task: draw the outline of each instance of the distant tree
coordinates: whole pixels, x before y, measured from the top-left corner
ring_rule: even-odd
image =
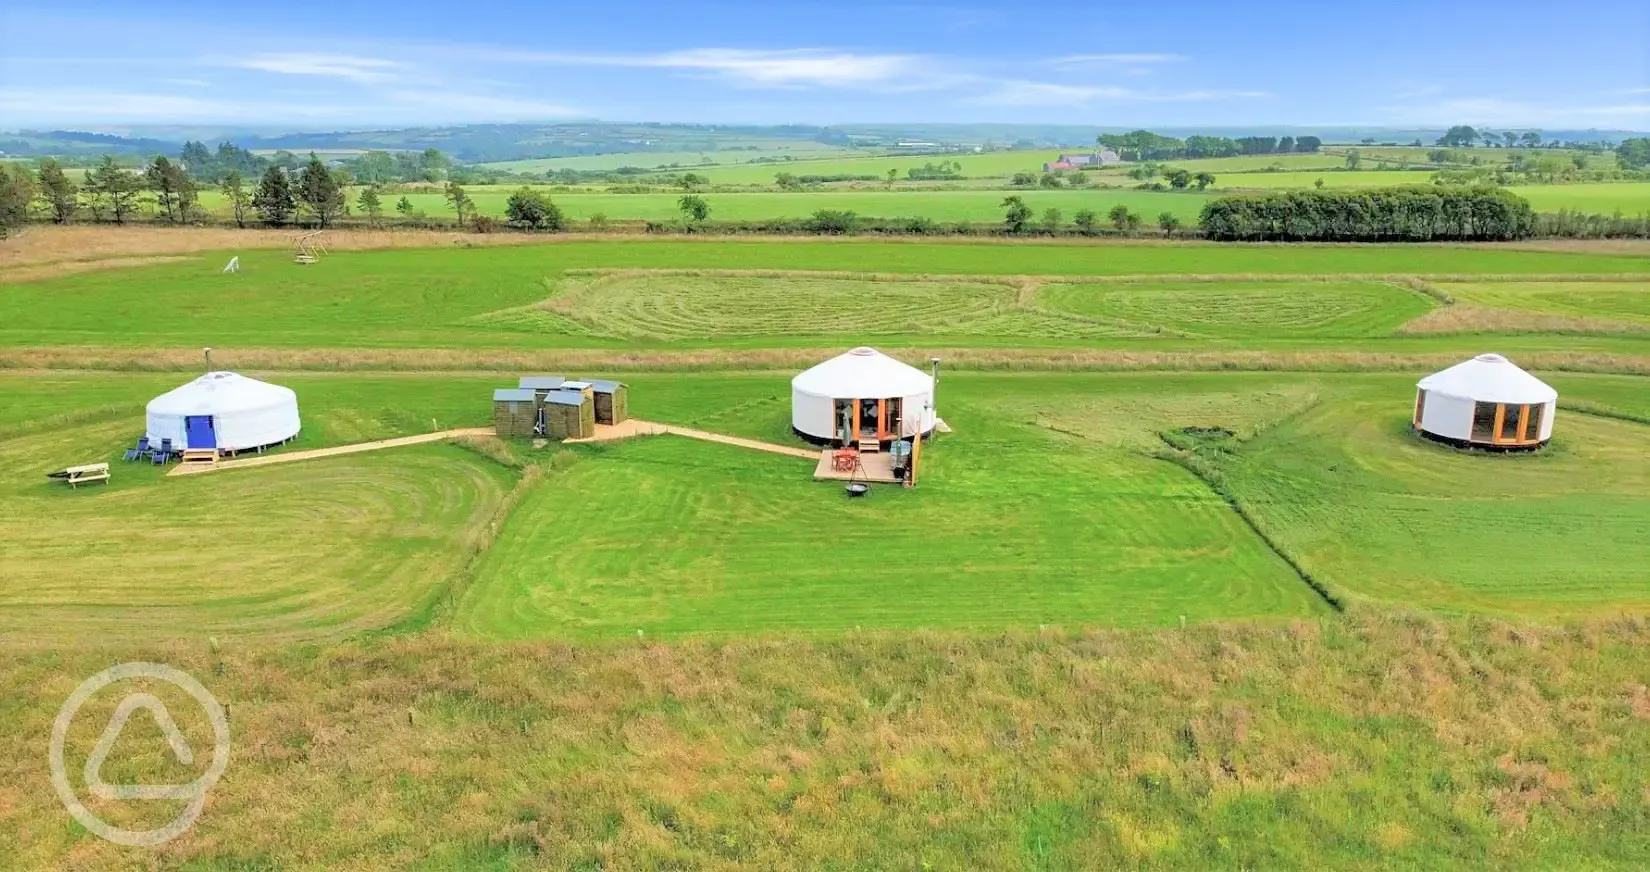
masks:
[[[1046,189],[1056,189],[1062,187],[1062,180],[1060,176],[1054,173],[1043,173],[1040,177],[1038,181],[1039,186]]]
[[[1076,188],[1087,187],[1091,182],[1090,176],[1086,172],[1079,171],[1066,176],[1065,181],[1069,187]]]
[[[1143,223],[1142,217],[1138,213],[1128,212],[1124,223],[1126,230],[1131,233],[1139,230]]]
[[[213,182],[218,180],[223,172],[227,172],[228,168],[218,168],[213,155],[203,142],[195,141],[185,142],[181,151],[178,162],[190,178],[201,181]]]
[[[1091,235],[1095,232],[1098,222],[1098,215],[1092,210],[1084,209],[1078,211],[1074,216],[1073,221],[1079,232],[1085,235]]]
[[[117,223],[121,224],[136,211],[143,181],[134,173],[117,165],[111,156],[105,155],[100,163],[88,175],[83,191],[91,197],[94,215],[100,215],[105,207]]]
[[[0,163],[0,239],[6,236],[9,228],[21,225],[27,221],[29,206],[35,195],[35,179],[27,166],[16,162],[9,167]]]
[[[787,172],[780,172],[775,175],[775,184],[782,190],[796,190],[801,188],[801,184],[794,174]]]
[[[1108,217],[1115,228],[1121,231],[1129,229],[1131,218],[1137,219],[1125,204],[1117,204],[1110,209]]]
[[[1170,169],[1166,169],[1163,174],[1171,187],[1177,190],[1183,190],[1189,186],[1192,178],[1190,172],[1184,169],[1174,168]]]
[[[238,227],[242,228],[246,227],[246,219],[251,203],[251,198],[244,186],[243,178],[238,170],[229,170],[220,184],[219,189],[226,204],[230,206],[233,217]]]
[[[1315,179],[1314,183],[1314,187],[1321,190],[1325,185],[1324,179],[1321,177]]]
[[[1632,170],[1640,169],[1650,166],[1650,138],[1629,138],[1620,143],[1615,150],[1619,164],[1623,169]]]
[[[312,152],[300,173],[295,193],[300,207],[324,229],[345,212],[346,202],[345,188],[341,180]]]
[[[679,187],[685,192],[691,192],[701,185],[708,183],[708,179],[695,173],[690,172],[682,175],[678,181]]]
[[[685,194],[678,200],[678,208],[688,222],[695,224],[706,220],[710,213],[710,207],[703,197],[693,194]]]
[[[1520,140],[1520,135],[1512,131],[1504,131],[1501,135],[1506,147],[1511,148],[1516,146]]]
[[[47,158],[39,163],[39,176],[40,196],[45,202],[54,223],[63,224],[70,222],[73,218],[78,206],[78,188],[68,177],[59,163],[55,159]]]
[[[1016,187],[1030,187],[1036,184],[1038,180],[1037,176],[1032,173],[1026,172],[1020,172],[1014,174],[1011,178],[1011,184]]]
[[[1437,140],[1436,145],[1448,147],[1469,147],[1479,138],[1479,134],[1473,127],[1465,125],[1457,125],[1449,128],[1444,135]]]
[[[294,173],[298,170],[300,163],[298,157],[291,152],[283,149],[278,151],[272,156],[270,160],[273,165],[282,169],[290,173]]]
[[[1278,153],[1291,153],[1295,151],[1296,141],[1294,137],[1290,136],[1283,136],[1278,141],[1275,151]]]
[[[366,185],[360,192],[357,198],[357,205],[361,212],[367,216],[370,225],[376,227],[380,225],[383,210],[381,197],[376,185]]]
[[[452,160],[437,148],[427,148],[417,158],[417,174],[423,181],[434,182],[444,180],[452,167]]]
[[[286,223],[296,209],[296,200],[288,173],[278,165],[271,165],[264,173],[251,199],[251,204],[265,223],[276,226]]]
[[[182,166],[162,155],[155,157],[144,172],[144,180],[149,190],[154,191],[156,204],[167,221],[179,223],[186,222],[194,208],[196,197],[195,183],[188,175]]]
[[[898,178],[898,170],[895,168],[891,168],[886,172],[885,186],[887,190],[891,190]]]
[[[1521,135],[1520,140],[1524,146],[1532,148],[1538,147],[1541,143],[1542,139],[1542,135],[1537,131],[1527,131]]]
[[[1063,215],[1059,209],[1053,208],[1049,208],[1044,211],[1041,216],[1040,223],[1042,231],[1053,236],[1059,232],[1062,222]]]
[[[445,186],[444,195],[447,202],[455,211],[457,218],[457,223],[461,225],[465,223],[466,217],[474,214],[474,204],[463,188],[457,182],[449,181]]]
[[[1347,152],[1345,159],[1345,165],[1347,169],[1356,170],[1360,167],[1361,157],[1359,150],[1353,149]]]
[[[1296,139],[1295,146],[1296,151],[1300,153],[1314,153],[1318,152],[1321,146],[1321,138],[1314,136],[1301,136]]]
[[[1004,210],[1004,231],[1011,234],[1018,234],[1024,232],[1032,216],[1032,211],[1019,196],[1008,196],[999,204]]]
[[[404,195],[398,200],[395,209],[403,218],[411,218],[414,212],[414,206],[408,197]]]
[[[566,226],[566,219],[560,208],[553,203],[549,196],[541,192],[524,186],[515,191],[507,200],[505,214],[510,223],[538,230],[560,231]]]
[[[1197,173],[1193,178],[1199,191],[1204,190],[1215,183],[1215,176],[1205,171]]]
[[[397,167],[394,157],[387,152],[381,151],[370,151],[347,164],[356,179],[369,185],[382,184],[396,180]]]
[[[1181,219],[1172,212],[1164,211],[1158,217],[1158,226],[1166,237],[1172,237],[1181,225]]]
[[[593,214],[587,219],[590,229],[594,231],[602,231],[606,229],[608,224],[608,220],[605,213],[598,212]]]

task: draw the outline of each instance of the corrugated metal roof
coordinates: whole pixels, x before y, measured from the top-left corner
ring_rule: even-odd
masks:
[[[565,382],[565,378],[557,375],[543,375],[539,376],[526,376],[519,379],[519,387],[540,390],[552,390],[560,388]]]
[[[495,389],[493,396],[494,402],[507,401],[525,401],[530,402],[534,400],[535,394],[533,390],[517,388],[518,389]]]
[[[583,405],[586,399],[580,391],[552,391],[546,395],[546,402],[562,405],[578,406]]]
[[[620,387],[625,387],[625,383],[611,380],[592,380],[590,383],[594,391],[601,393],[606,393],[610,394]]]
[[[590,383],[584,381],[572,380],[562,383],[561,388],[569,390],[581,390],[591,387]]]

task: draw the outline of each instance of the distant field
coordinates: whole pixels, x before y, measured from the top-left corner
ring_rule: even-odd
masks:
[[[1405,322],[1428,311],[1436,304],[1412,290],[1392,284],[1373,282],[1138,282],[1095,284],[1052,284],[1042,287],[1038,301],[1057,310],[1196,336],[1242,338],[1366,337],[1386,335]]]
[[[1322,179],[1326,188],[1359,188],[1431,184],[1433,171],[1361,170],[1347,171],[1252,173],[1216,175],[1215,188],[1258,188],[1270,190],[1295,189],[1313,189],[1317,180]],[[1186,169],[1193,169],[1188,163]]]
[[[819,143],[797,142],[748,150],[660,151],[642,151],[583,156],[480,163],[478,167],[521,173],[538,173],[561,169],[584,170],[609,170],[627,166],[647,169],[674,164],[685,166],[702,164],[737,165],[758,158],[792,158],[799,160],[826,158],[848,150]]]
[[[1537,211],[1549,212],[1567,209],[1600,214],[1608,214],[1618,211],[1628,215],[1650,214],[1650,182],[1611,182],[1578,184],[1531,186],[1514,186],[1507,189],[1528,199]]]
[[[1006,178],[1017,172],[1041,173],[1043,162],[1053,161],[1061,151],[1036,150],[1032,151],[1004,151],[975,154],[970,153],[843,158],[789,163],[783,166],[734,166],[714,169],[708,175],[713,184],[773,184],[775,172],[787,172],[797,175],[836,175],[840,174],[884,176],[890,169],[895,170],[900,178],[906,177],[907,170],[948,161],[961,164],[963,175],[970,177]],[[1085,149],[1067,149],[1066,153],[1079,153]]]
[[[866,217],[925,217],[935,221],[993,223],[1002,221],[1001,201],[1008,195],[1020,195],[1039,217],[1046,208],[1060,209],[1067,223],[1080,209],[1091,209],[1103,215],[1114,205],[1125,204],[1151,222],[1163,211],[1173,212],[1185,221],[1194,221],[1209,195],[1125,190],[1048,190],[1020,191],[941,190],[712,193],[701,194],[711,207],[711,220],[751,220],[806,217],[820,210],[847,210]],[[599,214],[610,220],[680,220],[679,193],[633,194],[583,193],[551,193],[554,202],[573,220],[584,220]],[[502,216],[513,186],[469,187],[468,194],[483,214]],[[451,215],[451,210],[440,192],[424,192],[405,195],[415,208],[431,216]],[[222,199],[213,191],[201,198],[206,208],[222,212]],[[387,212],[402,195],[387,195],[385,206]]]
[[[1297,171],[1310,169],[1343,167],[1346,159],[1339,155],[1320,153],[1296,153],[1289,154],[1251,155],[1191,160],[1171,160],[1162,162],[1169,166],[1185,168],[1195,173],[1207,171],[1212,173],[1263,172],[1276,165],[1284,171]],[[1117,169],[1107,169],[1108,173],[1122,171]]]

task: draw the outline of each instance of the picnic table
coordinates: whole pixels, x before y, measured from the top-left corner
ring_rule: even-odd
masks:
[[[88,483],[100,481],[107,483],[110,478],[108,463],[104,462],[69,467],[47,474],[48,477],[66,481],[73,488],[77,488],[79,483]]]

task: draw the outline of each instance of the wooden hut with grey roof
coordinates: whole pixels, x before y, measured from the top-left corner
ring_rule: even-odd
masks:
[[[620,423],[628,419],[627,395],[628,389],[624,383],[610,380],[594,380],[590,382],[594,394],[596,423],[611,425]]]

